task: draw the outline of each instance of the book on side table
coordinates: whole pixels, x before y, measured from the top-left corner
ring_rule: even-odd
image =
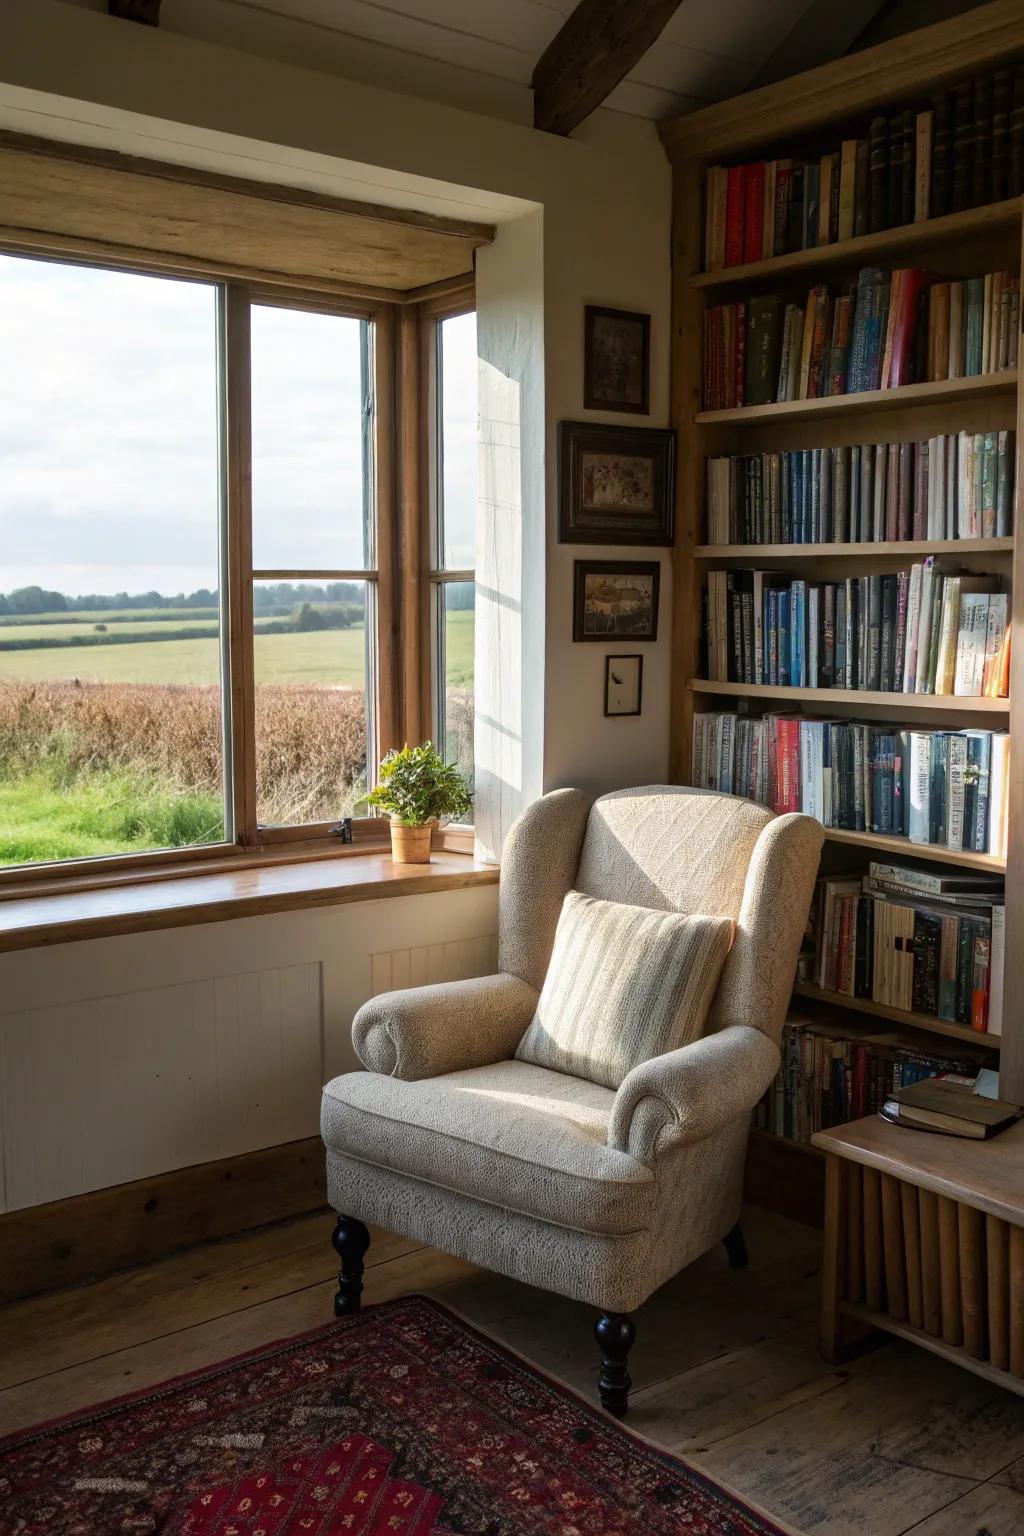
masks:
[[[915,1129],[980,1140],[994,1136],[1024,1115],[1024,1107],[979,1095],[972,1079],[950,1075],[922,1080],[896,1092],[886,1099],[879,1112],[882,1118],[894,1124]]]

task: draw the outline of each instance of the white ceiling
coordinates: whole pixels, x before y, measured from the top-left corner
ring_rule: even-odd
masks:
[[[303,21],[328,30],[518,86],[528,86],[536,62],[576,4],[576,0],[234,0],[240,8]],[[656,120],[741,92],[810,6],[813,0],[684,0],[657,42],[606,101],[607,106],[632,115]]]

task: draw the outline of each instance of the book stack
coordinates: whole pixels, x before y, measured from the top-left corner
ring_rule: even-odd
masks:
[[[765,570],[712,570],[707,576],[705,629],[708,679],[770,686],[854,689],[895,693],[967,697],[1003,697],[1008,693],[1010,636],[1007,596],[1001,578],[942,572],[933,556],[899,572],[851,577],[839,582],[817,582]]]
[[[941,434],[926,440],[827,447],[710,458],[706,460],[707,537],[710,543],[747,544],[972,539],[1010,536],[1014,526],[1015,432]]]
[[[922,1081],[899,1090],[885,1100],[879,1111],[883,1118],[895,1124],[925,1131],[977,1140],[987,1139],[1012,1125],[1024,1115],[1024,1107],[979,1094],[972,1079],[955,1076],[943,1076]]]
[[[706,175],[704,265],[711,272],[1019,196],[1024,190],[1024,66],[1017,65],[959,85],[919,107],[909,106],[872,120],[866,137],[846,139],[813,159],[787,158],[710,168]]]
[[[828,829],[908,838],[908,843],[1006,857],[1010,746],[1009,733],[985,730],[933,731],[896,728],[854,720],[833,720],[769,713],[759,719],[729,711],[708,711],[694,716],[691,780],[695,786],[752,799],[777,813],[801,812],[817,819]]]
[[[910,383],[978,376],[1016,367],[1020,321],[1019,278],[1000,272],[953,282],[933,282],[917,268],[888,271],[873,266],[860,271],[856,283],[833,293],[825,283],[812,287],[803,306],[771,294],[705,309],[703,340],[703,408],[713,410],[819,398],[897,387]]]
[[[1002,1034],[1005,890],[1001,877],[964,873],[933,873],[908,866],[872,863],[867,875],[819,879],[812,914],[817,949],[807,977],[827,992],[858,998],[991,1034]]]
[[[812,1017],[787,1023],[782,1034],[782,1062],[777,1077],[754,1112],[753,1125],[790,1140],[808,1141],[815,1132],[875,1113],[893,1093],[924,1079],[950,1072],[975,1077],[985,1057],[968,1049],[937,1051],[925,1035],[909,1030],[902,1034],[859,1027],[851,1022],[833,1024]]]

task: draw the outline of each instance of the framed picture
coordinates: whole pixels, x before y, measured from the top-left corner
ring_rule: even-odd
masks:
[[[673,542],[675,433],[670,430],[565,422],[559,424],[558,454],[560,542],[571,543],[667,546]]]
[[[605,694],[604,714],[608,717],[621,716],[639,716],[641,711],[643,658],[640,654],[610,655],[606,657]]]
[[[580,561],[574,564],[574,641],[606,642],[611,640],[628,638],[635,641],[655,641],[657,630],[660,569],[658,562]]]
[[[651,318],[649,314],[587,305],[585,314],[584,407],[588,409],[608,410],[647,414],[649,409],[650,332]]]

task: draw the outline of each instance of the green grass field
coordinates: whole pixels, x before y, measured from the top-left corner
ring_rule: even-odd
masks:
[[[224,839],[224,805],[218,796],[176,791],[148,776],[98,771],[78,777],[71,785],[55,782],[52,776],[40,771],[8,783],[0,778],[0,866],[102,856],[113,853],[191,846]]]
[[[207,636],[190,639],[145,643],[98,645],[80,648],[25,650],[0,653],[0,679],[43,682],[76,678],[87,681],[210,685],[219,679],[219,649],[217,639]],[[361,627],[347,630],[326,630],[294,634],[256,635],[254,645],[257,682],[319,684],[350,687],[364,686],[364,632]],[[461,611],[448,615],[447,680],[450,687],[471,687],[473,682],[473,612]],[[5,628],[4,635],[13,638],[20,631]],[[45,633],[53,636],[60,631],[47,626]]]

